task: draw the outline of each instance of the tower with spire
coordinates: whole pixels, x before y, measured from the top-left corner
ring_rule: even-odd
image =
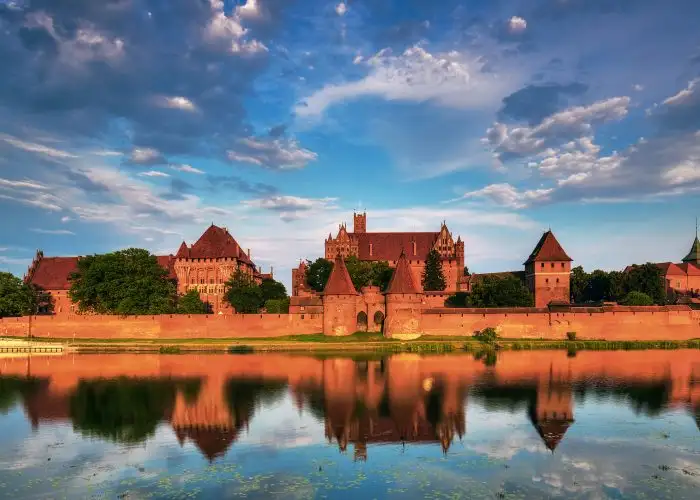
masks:
[[[412,337],[419,336],[422,332],[421,326],[423,302],[423,293],[420,287],[416,282],[405,253],[402,251],[388,287],[385,293],[386,320],[384,326],[384,335],[391,338]]]
[[[357,331],[357,309],[358,293],[353,284],[342,256],[339,252],[335,259],[333,267],[323,292],[323,331],[324,335],[338,336],[349,335]]]

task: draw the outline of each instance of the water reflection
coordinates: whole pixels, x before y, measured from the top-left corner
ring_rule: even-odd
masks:
[[[321,358],[276,355],[210,356],[87,355],[44,358],[38,357],[3,359],[0,365],[0,412],[7,414],[16,403],[21,405],[34,430],[46,422],[70,422],[75,432],[85,436],[126,444],[140,443],[153,436],[160,422],[168,422],[181,445],[190,440],[210,462],[225,455],[263,407],[270,407],[289,393],[299,411],[308,411],[324,424],[326,438],[345,453],[351,444],[354,460],[368,460],[368,445],[386,443],[425,443],[440,446],[444,453],[467,433],[466,409],[473,403],[489,412],[502,411],[527,415],[545,447],[553,453],[566,438],[567,431],[576,424],[575,407],[588,401],[610,401],[651,418],[678,407],[700,421],[700,362],[696,351],[651,351],[643,352],[583,352],[572,358],[561,352],[501,353],[497,364],[489,366],[468,356],[428,356],[404,355],[381,359]]]

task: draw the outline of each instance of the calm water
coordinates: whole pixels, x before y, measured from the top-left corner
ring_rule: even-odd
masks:
[[[274,355],[79,355],[0,358],[0,498],[353,498],[698,498],[700,475],[700,351],[580,352],[574,356],[558,352],[506,352],[493,359],[475,359],[470,355],[345,358]]]

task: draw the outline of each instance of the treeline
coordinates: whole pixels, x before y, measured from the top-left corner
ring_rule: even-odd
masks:
[[[472,284],[471,292],[458,292],[445,300],[445,307],[473,307],[477,308],[500,307],[530,307],[534,305],[533,296],[520,278],[514,275],[504,274],[506,275],[486,275],[481,277]]]
[[[667,295],[663,271],[656,265],[652,263],[648,263],[641,265],[633,265],[625,271],[609,271],[596,270],[587,274],[581,266],[573,268],[571,274],[571,296],[572,302],[577,304],[598,303],[608,301],[628,305],[663,305],[675,302],[675,297]]]
[[[78,262],[78,270],[70,276],[69,297],[80,313],[132,315],[183,314],[208,314],[212,312],[211,305],[201,300],[199,292],[195,289],[179,296],[176,281],[169,276],[169,272],[158,264],[157,258],[146,250],[133,248],[110,253],[83,257]],[[288,313],[289,299],[284,285],[272,279],[265,279],[258,285],[250,275],[237,270],[225,285],[225,299],[239,313],[256,313],[264,309],[271,313]],[[52,311],[52,306],[49,294],[27,284],[9,273],[0,273],[0,316],[19,316]]]

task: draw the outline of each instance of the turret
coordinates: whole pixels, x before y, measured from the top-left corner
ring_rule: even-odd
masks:
[[[570,276],[572,259],[568,256],[553,234],[551,229],[544,233],[528,259],[524,264],[527,285],[534,297],[535,307],[547,307],[551,302],[570,303]]]
[[[324,334],[336,336],[349,335],[357,331],[357,302],[358,294],[353,284],[341,254],[337,254],[333,267],[323,292],[324,320]]]
[[[385,293],[386,309],[386,316],[384,330],[384,336],[398,338],[419,336],[422,332],[421,328],[423,293],[420,288],[415,282],[409,263],[404,252],[402,251],[388,287]]]

